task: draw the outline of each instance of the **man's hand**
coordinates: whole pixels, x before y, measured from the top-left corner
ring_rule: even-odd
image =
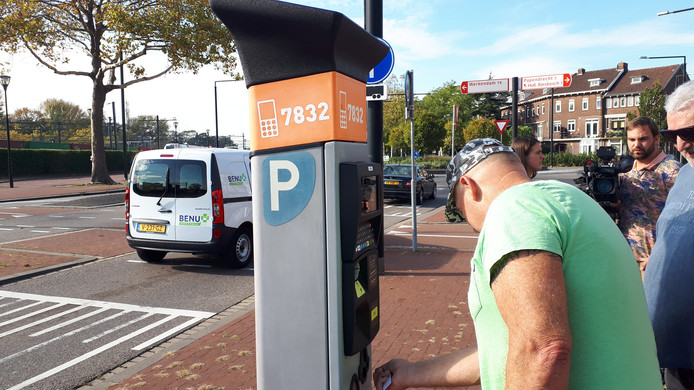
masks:
[[[478,353],[476,348],[470,348],[418,362],[410,362],[399,359],[392,360],[374,370],[373,379],[377,390],[383,390],[383,385],[391,376],[392,382],[389,390],[400,390],[415,387],[435,387],[468,386],[479,384],[480,379]]]

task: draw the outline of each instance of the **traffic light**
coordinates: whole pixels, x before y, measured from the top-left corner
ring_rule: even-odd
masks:
[[[414,120],[414,104],[413,81],[413,70],[407,70],[405,77],[405,92],[406,114],[406,120]]]

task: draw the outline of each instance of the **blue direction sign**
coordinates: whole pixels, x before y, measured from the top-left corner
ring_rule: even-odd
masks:
[[[419,158],[419,154],[418,151],[414,151],[414,159],[415,159]]]
[[[379,84],[383,82],[391,73],[394,67],[394,53],[392,48],[390,44],[381,38],[376,37],[388,46],[389,50],[387,54],[381,62],[372,69],[369,73],[367,80],[367,84]]]

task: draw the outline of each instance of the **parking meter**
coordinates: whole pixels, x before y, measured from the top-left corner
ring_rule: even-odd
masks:
[[[389,52],[387,47],[343,15],[335,12],[271,0],[211,0],[212,8],[234,36],[249,93],[250,116],[255,268],[257,389],[370,389],[371,356],[370,345],[379,328],[378,278],[376,269],[382,201],[379,187],[383,182],[380,164],[367,162],[366,127],[366,80],[369,72]]]

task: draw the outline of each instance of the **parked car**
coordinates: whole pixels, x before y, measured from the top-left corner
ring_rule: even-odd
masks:
[[[384,198],[399,199],[411,199],[411,184],[412,174],[411,165],[401,165],[391,164],[385,166],[383,170],[384,186]],[[415,164],[415,169],[416,175],[415,179],[416,187],[416,204],[421,205],[425,197],[432,199],[436,199],[437,187],[434,179],[434,175],[429,173],[420,166]]]
[[[150,262],[160,262],[168,252],[181,252],[211,255],[216,257],[232,268],[243,268],[252,262],[252,208],[249,152],[226,149],[202,148],[175,148],[140,152],[135,157],[126,192],[126,238],[129,245],[136,250],[141,259]]]

